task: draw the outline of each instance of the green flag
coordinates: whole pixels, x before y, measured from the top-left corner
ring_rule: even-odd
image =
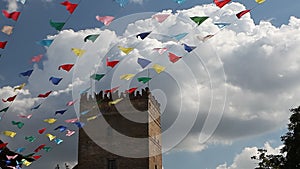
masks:
[[[194,21],[194,22],[198,24],[198,26],[202,23],[207,19],[210,18],[206,16],[202,17],[196,16],[194,17],[190,17],[190,19]]]
[[[95,42],[95,41],[99,36],[101,34],[92,34],[94,35],[89,35],[84,38],[84,42],[88,42],[86,41],[89,40],[93,42]]]
[[[144,84],[151,80],[153,78],[147,77],[141,77],[137,78],[138,82],[143,82]]]
[[[8,112],[6,111],[10,108],[9,107],[5,107],[7,108],[3,108],[1,111],[0,109],[0,112]]]
[[[104,74],[94,74],[89,77],[91,78],[98,81],[104,77],[106,75]]]
[[[30,142],[33,142],[37,139],[33,136],[26,136],[25,139],[26,140]]]
[[[24,125],[24,123],[20,122],[12,121],[13,126],[14,125],[18,125],[17,126],[20,130]]]
[[[62,31],[60,30],[64,27],[65,23],[63,22],[53,22],[50,18],[50,25],[54,28],[59,31]]]
[[[51,151],[52,148],[50,147],[43,147],[43,151],[44,150],[47,152]]]

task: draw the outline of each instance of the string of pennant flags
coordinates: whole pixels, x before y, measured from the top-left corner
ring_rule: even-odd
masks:
[[[137,77],[137,81],[141,83],[140,85],[127,89],[125,93],[131,94],[167,69],[167,65],[161,65],[151,60],[139,57],[136,62],[142,69],[142,71],[153,69],[157,74],[151,77],[145,76]],[[35,154],[43,150],[46,152],[52,151],[52,147],[45,144],[39,144],[32,154],[25,155],[21,161],[14,160],[17,158],[18,154],[14,156],[7,156],[7,159],[1,159],[1,162],[5,163],[7,167],[14,168],[21,168],[22,165],[26,166],[30,166],[32,162],[37,160],[43,156]],[[181,56],[177,55],[168,48],[164,47],[152,49],[162,56],[166,51],[171,65],[176,63],[194,50],[197,47],[179,42],[186,37],[189,33],[180,33],[180,34],[169,36],[182,45],[187,54]],[[50,26],[58,31],[62,31],[65,25],[82,0],[77,3],[72,3],[67,0],[61,3],[71,15],[63,22],[49,21]],[[89,76],[91,79],[100,82],[107,74],[118,66],[123,60],[111,60],[107,56],[105,62],[107,68],[110,68],[108,72],[104,73],[95,73]],[[78,99],[74,99],[66,103],[66,108],[62,109],[56,110],[53,117],[42,120],[50,125],[54,124],[57,120],[56,115],[63,115],[68,111],[68,107],[74,105]],[[53,142],[58,145],[63,143],[63,139],[59,138],[52,133],[47,131],[47,126],[37,130],[37,134],[46,136],[50,142]],[[0,110],[0,123],[9,109],[17,98],[19,93],[16,94],[7,98],[2,98],[2,103],[9,103],[9,105],[1,109]],[[119,77],[124,83],[110,89],[104,90],[104,93],[114,93],[124,84],[136,76],[136,74],[124,74]],[[22,120],[11,121],[11,125],[21,130],[25,124],[23,120],[30,120],[33,114],[18,114],[18,117]],[[44,100],[30,109],[32,111],[38,110],[46,100],[53,92],[53,90],[49,90],[38,94],[37,98]],[[72,136],[75,132],[70,126],[61,124],[54,129],[55,131],[64,132],[66,137]],[[116,18],[113,16],[96,16],[97,20],[107,26]],[[9,13],[4,10],[2,12],[5,17],[12,20],[17,21],[22,11],[18,12],[17,11]],[[79,118],[73,118],[63,121],[67,124],[75,125],[76,127],[81,128],[86,124],[83,122],[79,121]],[[60,71],[70,72],[75,65],[75,63],[63,63],[56,68]],[[196,28],[209,18],[208,16],[191,16],[190,19],[197,25]],[[236,16],[239,20],[244,15],[255,9],[259,5],[263,3],[266,0],[256,0],[258,5],[254,7],[237,13]],[[162,23],[172,14],[162,13],[151,16],[159,23]],[[123,54],[128,55],[136,48],[134,47],[117,46],[118,48]],[[83,57],[87,50],[76,48],[70,48],[76,57]],[[83,39],[84,43],[89,41],[94,42],[99,38],[100,34],[90,34]],[[143,40],[147,38],[154,31],[146,31],[148,32],[137,33],[136,38]],[[15,27],[6,25],[2,27],[2,32],[8,35],[11,35]],[[214,0],[215,5],[221,8],[232,1],[230,0]],[[45,39],[43,40],[36,43],[46,47],[50,47],[54,39]],[[54,85],[59,85],[63,78],[52,76],[48,80]],[[13,138],[17,135],[17,131],[6,130],[1,133],[8,137]],[[20,73],[20,76],[26,77],[30,77],[34,70],[33,68]],[[129,0],[113,0],[122,7],[125,7],[129,2]],[[43,54],[32,57],[31,61],[35,63],[42,61]],[[28,142],[33,143],[38,139],[36,136],[32,135],[24,138]],[[213,23],[222,30],[231,23],[223,23]],[[214,34],[203,37],[196,37],[200,40],[204,42],[216,35]],[[15,91],[21,90],[26,87],[26,82],[12,89]],[[8,42],[9,41],[0,41],[0,48],[4,50]],[[109,102],[109,105],[115,105],[122,101],[121,98]],[[24,147],[20,147],[15,150],[16,153],[23,153],[26,148]],[[0,143],[0,151],[7,147],[8,143]],[[95,120],[101,114],[89,117],[87,121]],[[180,5],[182,4],[187,0],[172,0],[176,3]],[[86,90],[81,91],[81,94],[88,92],[92,87],[88,87]],[[19,3],[25,4],[27,0],[18,0]],[[87,110],[80,113],[82,115],[88,114],[89,110]],[[26,159],[28,158],[34,159],[31,161]]]

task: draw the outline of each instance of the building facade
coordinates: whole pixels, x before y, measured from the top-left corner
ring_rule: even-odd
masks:
[[[78,154],[78,163],[75,169],[158,169],[162,169],[161,125],[159,104],[151,94],[148,87],[139,92],[128,94],[110,94],[112,93],[104,94],[102,91],[93,98],[89,98],[85,95],[81,97],[80,108],[82,112],[89,110],[87,114],[81,116],[80,121],[86,123],[84,127],[80,129],[79,133]]]

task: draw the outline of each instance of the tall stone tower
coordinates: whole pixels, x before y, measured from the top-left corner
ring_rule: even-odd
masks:
[[[81,112],[88,110],[90,111],[81,117],[80,122],[86,122],[86,126],[79,131],[78,156],[78,163],[75,169],[162,169],[162,159],[161,136],[160,105],[150,93],[149,88],[145,88],[140,92],[129,94],[110,94],[112,93],[104,94],[102,91],[93,98],[88,98],[85,95],[81,97],[81,102],[80,106]],[[111,101],[119,100],[121,102],[115,103]]]

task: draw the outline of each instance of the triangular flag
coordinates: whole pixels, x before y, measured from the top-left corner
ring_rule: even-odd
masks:
[[[185,37],[185,36],[189,34],[187,33],[181,33],[181,34],[170,36],[173,38],[178,41],[179,41]]]
[[[32,69],[21,73],[20,74],[20,75],[30,77],[31,73],[32,75],[33,69]]]
[[[40,104],[39,104],[36,106],[31,108],[31,111],[34,110],[38,109],[42,104],[41,102]]]
[[[50,124],[52,124],[56,122],[58,120],[54,118],[48,118],[50,119],[45,119],[44,122],[46,122]]]
[[[107,26],[113,21],[115,17],[111,16],[98,16],[97,14],[96,19],[100,22],[101,22],[106,26]]]
[[[17,148],[15,152],[17,153],[21,153],[26,149],[23,147],[19,147],[21,148]]]
[[[17,21],[20,14],[20,12],[16,11],[10,13],[5,10],[2,10],[3,15],[8,18],[13,19],[11,20]]]
[[[20,130],[24,125],[24,124],[25,123],[21,122],[12,121],[12,125],[16,125]]]
[[[27,167],[31,165],[33,163],[26,160],[27,159],[22,159],[21,161],[23,165],[25,165]]]
[[[47,144],[43,144],[39,146],[33,151],[36,153],[43,149],[46,145]]]
[[[156,14],[151,17],[155,19],[160,23],[161,23],[165,21],[170,15],[171,14]]]
[[[136,79],[139,81],[137,82],[141,82],[145,84],[146,83],[152,79],[153,78],[147,77],[140,77]]]
[[[198,26],[202,23],[207,19],[210,18],[206,16],[202,17],[196,16],[194,17],[190,17],[190,19],[194,21]]]
[[[217,27],[221,29],[224,28],[226,26],[230,25],[230,23],[224,23],[220,22],[222,23],[213,23],[217,26],[219,26]]]
[[[137,62],[143,69],[148,65],[152,62],[151,61],[146,59],[140,58],[138,58]]]
[[[26,2],[26,0],[17,0],[15,1],[20,2],[24,5]]]
[[[7,146],[9,144],[7,143],[0,143],[0,149],[1,149]]]
[[[6,111],[10,108],[8,107],[2,109],[1,108],[0,113],[3,112],[8,112]]]
[[[36,97],[44,98],[48,97],[52,92],[53,91],[50,91],[44,94],[40,94]]]
[[[14,88],[14,91],[23,89],[25,87],[26,83],[22,83],[22,84]]]
[[[220,8],[221,8],[225,5],[231,1],[232,0],[224,0],[218,1],[220,0],[214,0],[214,2],[216,5],[217,6]]]
[[[138,38],[141,38],[143,41],[149,34],[150,36],[151,32],[152,31],[148,32],[141,33],[135,36]]]
[[[46,130],[46,128],[43,128],[39,130],[38,131],[39,134],[43,134]]]
[[[18,158],[18,154],[12,156],[6,155],[7,160],[12,160],[16,158],[17,156]]]
[[[78,128],[82,128],[85,124],[85,123],[77,121],[77,122],[72,123],[78,127]]]
[[[27,115],[19,114],[18,117],[23,118],[25,118],[30,119],[32,116],[32,114]]]
[[[25,136],[25,140],[29,141],[30,142],[34,142],[36,139],[36,137],[32,136]]]
[[[10,97],[5,100],[6,99],[2,99],[3,102],[10,102],[14,101],[17,95],[13,95],[15,96]]]
[[[157,51],[159,54],[162,54],[168,50],[167,48],[154,48],[153,50]]]
[[[61,125],[57,127],[53,130],[59,130],[60,132],[64,132],[67,128],[68,127],[64,126]]]
[[[99,115],[97,115],[89,117],[88,116],[87,121],[95,120],[98,116]]]
[[[242,16],[251,11],[252,10],[246,10],[242,11],[236,14],[236,15],[239,20]]]
[[[190,53],[191,52],[197,47],[195,46],[190,46],[186,44],[182,44],[184,45],[184,49],[188,52]]]
[[[52,84],[57,85],[60,83],[63,78],[60,78],[54,77],[53,76],[49,78],[50,79],[48,80],[52,82]]]
[[[62,139],[56,138],[55,137],[54,141],[57,145],[62,143],[64,141]]]
[[[46,137],[48,137],[50,141],[51,141],[57,137],[53,135],[48,133],[47,135],[46,133]]]
[[[51,151],[52,148],[50,147],[44,147],[43,150],[45,150],[47,152]]]
[[[172,0],[175,2],[179,4],[181,4],[185,2],[187,0]]]
[[[259,4],[261,4],[265,2],[265,0],[254,0]]]
[[[162,72],[167,68],[158,64],[154,64],[152,67],[158,74]]]
[[[75,135],[75,131],[69,130],[66,131],[66,136],[69,137],[73,135],[74,133]]]
[[[49,47],[52,43],[54,40],[53,39],[49,40],[50,39],[45,39],[43,40],[35,42],[39,45],[44,46],[45,46]]]
[[[106,90],[104,90],[104,93],[113,93],[119,89],[119,86],[113,88],[112,89]]]
[[[109,106],[114,105],[118,103],[124,99],[122,98],[120,98],[113,101],[111,101],[107,104],[109,104]]]
[[[76,102],[78,100],[74,100],[67,102],[66,106],[73,106]]]
[[[120,78],[122,80],[128,80],[132,79],[135,75],[136,74],[123,74],[125,75],[121,75]]]
[[[86,51],[81,49],[75,48],[71,48],[72,51],[76,56],[81,57]]]
[[[133,48],[127,48],[120,46],[118,46],[119,49],[127,55],[133,50],[135,49]]]
[[[11,35],[13,32],[13,26],[3,26],[2,30],[1,31],[6,34],[9,35]]]
[[[70,12],[68,13],[72,14],[78,5],[79,4],[75,4],[71,3],[67,0],[59,4],[66,6],[66,9]]]
[[[36,56],[35,56],[31,58],[31,62],[36,62],[36,63],[40,61],[42,59],[43,55],[41,54]]]
[[[73,118],[75,119],[68,119],[64,121],[67,123],[74,123],[78,121],[80,119],[77,118]]]
[[[7,43],[7,41],[3,41],[1,42],[0,43],[0,48],[3,49],[4,49]]]
[[[57,110],[55,113],[55,115],[60,114],[62,115],[68,110],[66,109],[62,110]]]
[[[50,18],[49,24],[50,22],[51,27],[55,28],[57,31],[61,31],[65,24],[64,22],[53,22]]]
[[[120,62],[118,60],[110,61],[109,62],[108,58],[106,58],[106,65],[112,68]]]
[[[214,36],[215,35],[206,35],[205,37],[197,36],[198,39],[204,42],[208,40]]]
[[[88,42],[86,41],[89,40],[93,42],[95,42],[95,41],[99,36],[101,34],[91,34],[93,35],[89,35],[84,38],[84,42]]]
[[[35,160],[37,160],[43,156],[41,155],[35,155],[37,156],[33,156],[31,157]]]
[[[136,86],[135,88],[131,88],[125,91],[125,93],[129,93],[130,94],[134,92],[134,91],[138,89]]]
[[[105,75],[106,74],[94,74],[89,77],[91,78],[98,81],[102,79]]]
[[[7,136],[12,138],[16,136],[15,135],[18,133],[11,131],[3,131],[3,134]]]
[[[177,62],[178,60],[182,58],[183,57],[181,57],[169,52],[169,60],[173,63]]]
[[[79,114],[84,115],[85,115],[91,111],[89,110],[85,110],[87,111],[84,111]]]
[[[58,68],[59,71],[61,69],[67,71],[68,72],[73,68],[74,64],[63,64],[65,65],[60,65]]]

